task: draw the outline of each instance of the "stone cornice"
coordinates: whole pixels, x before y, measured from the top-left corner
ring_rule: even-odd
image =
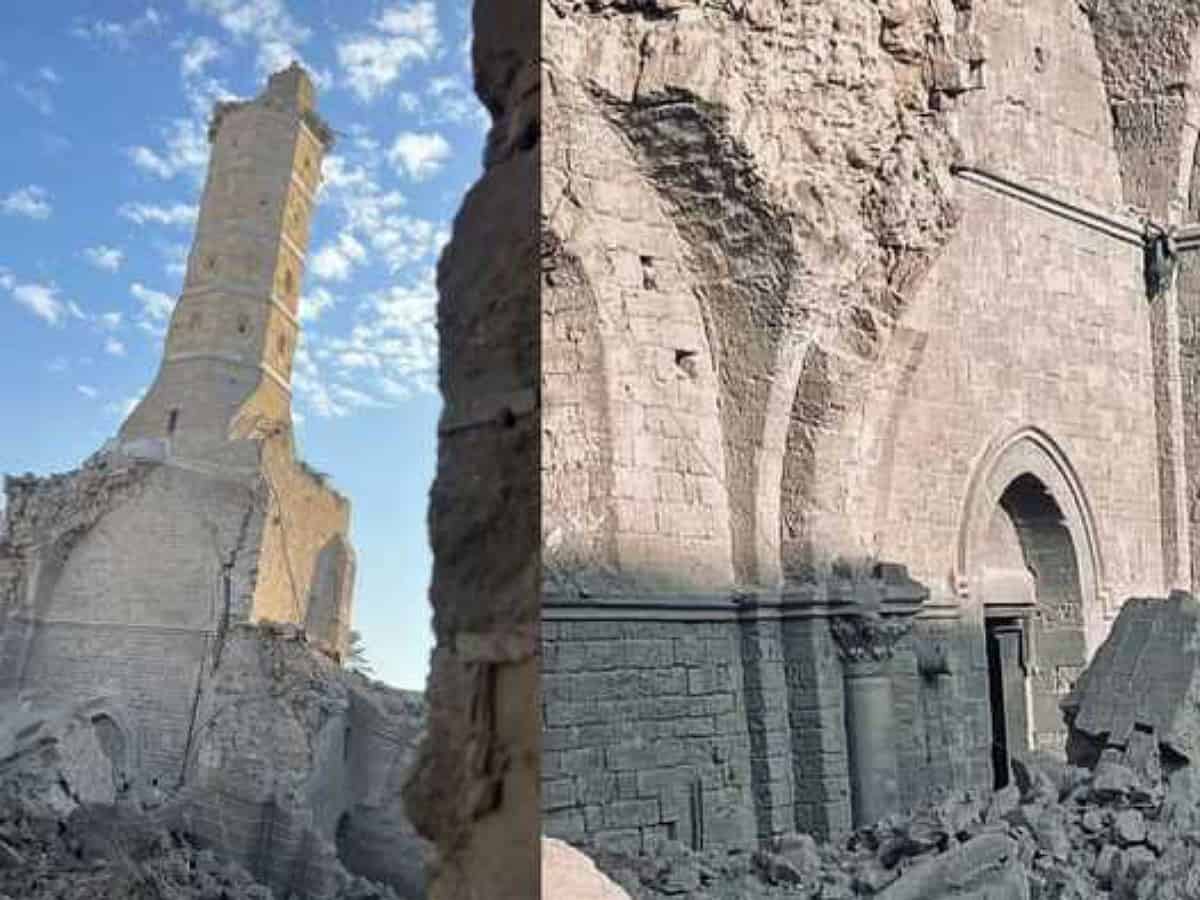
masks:
[[[705,592],[638,592],[634,589],[582,595],[549,589],[543,591],[542,621],[730,621],[820,619],[862,614],[865,589],[870,589],[870,599],[886,612],[909,618],[920,608],[928,594],[923,585],[909,578],[904,567],[892,564],[880,564],[875,567],[873,576],[852,587],[838,580],[825,591],[809,588],[799,590],[757,591],[734,590]]]

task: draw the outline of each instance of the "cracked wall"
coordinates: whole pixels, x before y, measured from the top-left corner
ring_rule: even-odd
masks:
[[[541,56],[537,8],[522,0],[480,0],[473,6],[475,91],[492,116],[481,176],[465,197],[438,267],[439,386],[445,403],[439,427],[438,468],[430,497],[429,526],[434,558],[431,597],[435,638],[427,690],[430,725],[416,766],[405,788],[407,809],[419,831],[437,845],[428,894],[431,900],[539,896],[540,873],[538,786],[540,755],[537,642],[540,581],[540,515],[537,309],[539,248],[537,221],[541,158]]]
[[[720,772],[697,761],[705,748],[737,747],[732,765],[749,778],[755,820],[730,842],[795,828],[833,833],[849,826],[842,666],[820,609],[879,560],[903,564],[931,593],[912,635],[899,643],[892,666],[902,803],[913,804],[934,788],[991,787],[990,732],[983,619],[1014,599],[997,591],[973,535],[995,512],[978,501],[1027,471],[1051,483],[1066,512],[1082,593],[1068,625],[1039,630],[1039,745],[1062,741],[1048,710],[1103,635],[1124,596],[1161,594],[1188,573],[1196,492],[1182,489],[1193,376],[1190,257],[1183,260],[1178,295],[1147,301],[1135,208],[1181,216],[1196,130],[1191,105],[1193,12],[1146,3],[1057,5],[699,2],[544,2],[546,56],[543,317],[545,576],[546,809],[566,837],[638,847],[693,830],[670,797],[698,774],[704,790],[728,789]],[[678,771],[655,786],[620,767],[632,745],[672,744],[660,714],[678,700],[708,704],[702,684],[731,698],[732,719],[715,718],[685,738]],[[1029,624],[1058,621],[1057,563],[1073,554],[1038,550],[1022,558],[1034,580]],[[680,640],[716,626],[722,647],[695,674]],[[732,611],[733,597],[780,604],[779,629]],[[652,661],[619,643],[620,628],[643,629],[664,644]],[[1001,452],[1025,433],[1044,449],[1008,458]]]

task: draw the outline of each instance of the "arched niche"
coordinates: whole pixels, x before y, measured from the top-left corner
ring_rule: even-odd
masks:
[[[335,535],[326,542],[317,557],[310,591],[305,628],[311,639],[339,655],[344,652],[349,628],[348,613],[354,566],[353,554],[346,540],[340,535]]]

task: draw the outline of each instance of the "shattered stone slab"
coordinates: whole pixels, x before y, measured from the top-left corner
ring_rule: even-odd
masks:
[[[1063,705],[1073,735],[1067,750],[1074,763],[1094,765],[1093,756],[1106,747],[1127,748],[1138,745],[1138,732],[1153,734],[1160,745],[1188,760],[1200,760],[1200,717],[1194,712],[1200,701],[1200,603],[1188,593],[1175,591],[1167,599],[1135,598],[1125,601],[1109,635]]]

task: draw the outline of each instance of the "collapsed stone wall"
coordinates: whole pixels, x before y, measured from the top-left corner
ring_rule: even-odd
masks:
[[[353,559],[348,547],[321,572],[329,538],[345,534],[346,502],[293,460],[290,441],[277,434],[245,457],[267,467],[220,472],[172,458],[149,461],[128,456],[129,447],[108,447],[72,474],[8,481],[6,538],[0,552],[5,561],[0,692],[6,697],[37,691],[30,717],[51,716],[56,704],[82,702],[112,744],[109,763],[86,752],[77,767],[92,782],[98,765],[119,794],[135,787],[172,803],[181,828],[226,859],[242,863],[263,884],[307,898],[342,896],[355,871],[409,898],[423,895],[425,846],[404,813],[400,792],[423,726],[422,700],[341,671],[335,658],[345,645]],[[273,609],[257,602],[280,587],[269,575],[294,577],[310,608],[328,590],[326,618],[309,638],[304,605],[285,611],[289,626],[261,622]],[[270,556],[283,567],[263,565]]]
[[[423,720],[422,699],[336,668],[327,658],[305,646],[298,633],[241,626],[231,635],[225,664],[207,688],[201,703],[205,718],[193,760],[183,786],[153,778],[139,766],[131,721],[120,707],[103,698],[84,702],[44,693],[0,697],[0,896],[96,898],[141,898],[147,889],[165,900],[222,896],[238,900],[298,897],[326,900],[401,900],[423,897],[423,843],[401,813],[397,774],[410,764]],[[367,770],[351,771],[349,760],[362,761],[369,754]]]
[[[540,574],[539,392],[537,205],[540,179],[540,15],[528,0],[479,0],[473,9],[475,90],[492,116],[481,177],[466,195],[438,267],[439,382],[445,405],[439,428],[438,467],[430,499],[429,522],[434,561],[431,595],[435,644],[428,683],[429,733],[404,794],[414,825],[438,847],[429,890],[431,900],[539,896],[538,786],[540,745],[537,644]]]
[[[238,626],[228,636],[221,663],[199,696],[194,737],[182,794],[183,824],[203,845],[214,846],[285,896],[290,891],[317,898],[337,892],[347,870],[390,884],[403,898],[423,896],[425,844],[404,816],[398,782],[414,761],[425,714],[419,697],[377,685],[346,671],[310,648],[299,630]]]

